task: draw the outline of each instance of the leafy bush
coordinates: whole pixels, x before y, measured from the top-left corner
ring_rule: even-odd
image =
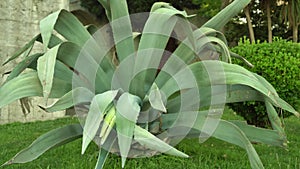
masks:
[[[233,48],[232,47],[232,51],[244,57],[255,66],[252,68],[248,67],[249,70],[254,72],[264,77],[267,81],[271,83],[278,92],[279,96],[289,103],[297,109],[300,110],[300,79],[300,44],[289,42],[280,38],[274,38],[274,43],[258,42],[255,44],[250,44],[249,40],[244,38],[240,40],[239,45]],[[246,119],[248,123],[266,127],[269,123],[265,107],[262,102],[246,102],[242,103],[235,103],[230,105],[235,111]],[[283,117],[290,115],[288,112],[283,111]],[[246,68],[245,64],[238,60],[236,60],[236,63],[244,65]]]

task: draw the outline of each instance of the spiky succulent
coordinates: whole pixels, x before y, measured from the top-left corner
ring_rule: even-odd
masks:
[[[189,16],[183,11],[179,11],[166,3],[154,3],[150,13],[129,16],[126,1],[122,0],[99,0],[105,9],[110,24],[98,30],[93,26],[84,27],[72,14],[65,10],[61,10],[48,16],[40,22],[40,33],[7,61],[15,59],[24,53],[24,59],[12,70],[5,84],[0,87],[0,108],[18,99],[36,96],[44,97],[46,102],[49,98],[58,98],[57,102],[50,106],[43,108],[49,112],[64,110],[74,106],[80,117],[81,124],[68,125],[49,132],[43,135],[5,164],[22,163],[32,161],[49,149],[75,140],[82,137],[82,154],[93,139],[99,145],[99,155],[96,168],[102,168],[109,152],[118,153],[122,158],[123,168],[127,157],[146,156],[151,156],[159,152],[184,157],[189,156],[172,147],[185,137],[199,137],[202,142],[211,136],[242,147],[247,151],[252,168],[263,168],[263,164],[250,142],[259,142],[277,146],[285,146],[287,142],[283,127],[274,106],[284,109],[298,115],[296,111],[278,96],[274,88],[262,77],[230,62],[231,57],[240,57],[230,52],[227,46],[226,38],[219,30],[251,0],[236,0],[200,28],[193,27],[187,20]],[[264,101],[273,129],[264,129],[251,126],[239,121],[222,120],[221,116],[226,103],[249,101]],[[36,41],[42,42],[44,49],[41,53],[31,54],[30,50]],[[132,21],[141,19],[141,25],[134,25]],[[172,40],[174,49],[168,49],[168,45]],[[143,31],[134,32],[135,28]],[[32,70],[24,72],[25,68]]]

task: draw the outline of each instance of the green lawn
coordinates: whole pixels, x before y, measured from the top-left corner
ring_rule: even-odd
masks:
[[[190,158],[186,159],[165,155],[156,156],[152,158],[134,159],[128,160],[125,168],[130,169],[134,168],[153,169],[159,168],[164,169],[184,168],[189,169],[212,169],[223,168],[235,169],[250,168],[246,152],[242,149],[236,146],[211,138],[203,144],[198,144],[198,139],[185,139],[176,147],[190,155]],[[0,126],[0,162],[1,164],[10,159],[16,153],[30,144],[36,138],[40,135],[52,129],[68,124],[77,122],[77,118],[66,118],[53,121],[38,122],[22,124],[23,123],[15,123]],[[81,155],[81,139],[57,149],[51,150],[33,162],[25,164],[2,167],[5,169],[78,169],[93,169],[96,162],[97,153],[95,153],[96,146],[93,145],[89,147],[85,155]],[[300,121],[294,117],[288,117],[285,121],[287,135],[290,142],[288,151],[281,148],[264,145],[254,145],[263,162],[266,168],[275,169],[300,169]],[[111,154],[106,163],[105,168],[121,168],[121,159]],[[223,118],[239,118],[227,113]]]

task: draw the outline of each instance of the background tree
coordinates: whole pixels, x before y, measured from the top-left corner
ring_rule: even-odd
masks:
[[[244,12],[246,16],[246,19],[248,27],[249,32],[250,40],[251,43],[255,43],[255,36],[253,28],[252,20],[250,14],[250,6],[252,5],[248,5],[244,8]]]
[[[281,17],[282,21],[284,21],[292,30],[293,36],[293,40],[294,42],[298,42],[298,32],[300,21],[300,4],[299,0],[285,0],[285,1],[282,6]]]

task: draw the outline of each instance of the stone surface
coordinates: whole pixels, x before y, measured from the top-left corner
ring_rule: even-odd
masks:
[[[46,16],[51,13],[60,9],[69,9],[69,0],[1,0],[0,3],[0,64],[2,65],[10,56],[24,45],[34,37],[39,31],[39,21]],[[24,122],[32,121],[37,120],[46,120],[64,116],[65,112],[50,113],[52,114],[46,113],[40,109],[37,105],[41,105],[44,104],[40,102],[41,98],[30,98],[31,105],[30,106],[30,113],[26,115],[23,114],[21,106],[19,100],[13,103],[0,109],[0,124],[17,121]],[[7,65],[0,67],[0,74],[3,75],[3,73],[11,71],[13,67],[18,61],[14,61]],[[4,82],[6,76],[0,76],[0,85]],[[36,46],[34,50],[40,49],[40,46]]]

